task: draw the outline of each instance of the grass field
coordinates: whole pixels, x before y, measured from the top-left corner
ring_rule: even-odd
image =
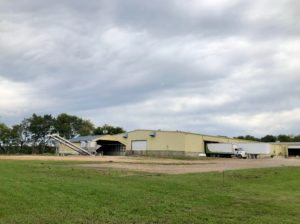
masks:
[[[112,170],[105,169],[101,170],[71,166],[76,162],[38,161],[0,161],[0,223],[6,224],[11,223],[159,223],[293,223],[299,223],[300,217],[300,167],[287,167],[232,171],[225,171],[224,187],[221,173],[209,173],[170,175],[154,174]]]

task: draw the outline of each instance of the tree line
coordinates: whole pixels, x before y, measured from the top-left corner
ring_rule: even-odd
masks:
[[[70,139],[77,135],[85,136],[90,135],[117,134],[126,132],[122,127],[115,127],[107,124],[97,127],[89,120],[83,119],[74,115],[70,115],[65,113],[62,113],[55,117],[50,114],[38,115],[34,113],[29,117],[24,119],[20,124],[16,124],[10,127],[3,123],[0,123],[0,153],[46,153],[51,153],[55,152],[55,148],[46,143],[49,139],[46,137],[50,134],[56,133],[65,138]]]
[[[278,135],[265,135],[264,137],[258,138],[250,135],[234,137],[237,139],[249,140],[253,141],[266,142],[300,142],[300,135],[289,135],[282,134]]]

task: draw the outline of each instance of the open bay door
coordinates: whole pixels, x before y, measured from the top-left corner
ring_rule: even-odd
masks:
[[[94,140],[100,147],[97,150],[97,154],[115,156],[124,156],[126,153],[126,142],[122,141],[122,140],[111,135],[104,135],[106,136],[102,136]]]
[[[300,144],[298,145],[289,145],[288,148],[288,155],[291,156],[296,156],[294,157],[298,156],[299,158],[300,154]]]

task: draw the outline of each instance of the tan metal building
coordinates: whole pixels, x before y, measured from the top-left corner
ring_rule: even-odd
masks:
[[[219,136],[215,136],[179,131],[144,130],[136,130],[125,133],[116,135],[90,136],[82,137],[82,139],[95,142],[101,146],[96,152],[102,155],[144,155],[167,156],[198,156],[206,153],[206,145],[210,143],[255,143],[251,141],[244,140]],[[289,153],[294,152],[299,152],[300,148],[300,143],[270,143],[270,154],[262,156],[289,156]],[[60,145],[60,153],[71,154],[78,154],[64,145]],[[72,140],[72,142],[80,147],[80,141]]]
[[[272,147],[274,151],[273,152],[274,155],[285,156],[291,156],[289,157],[298,156],[299,158],[300,154],[300,142],[275,142],[277,143],[272,143]]]
[[[125,149],[127,155],[148,155],[171,156],[197,156],[202,153],[205,153],[206,144],[211,143],[233,143],[250,142],[248,141],[219,136],[215,136],[192,133],[188,132],[176,131],[147,130],[135,130],[126,133],[112,136],[102,136],[95,140],[101,145],[105,145],[107,141],[112,147],[106,147],[108,150],[117,151],[112,149],[119,144],[123,146],[123,153]]]

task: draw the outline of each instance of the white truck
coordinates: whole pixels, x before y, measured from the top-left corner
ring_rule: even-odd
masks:
[[[271,155],[271,145],[268,143],[236,143],[237,147],[243,149],[250,158],[257,158],[258,156],[267,155]]]
[[[230,157],[234,156],[240,158],[247,158],[247,153],[243,149],[239,147],[235,144],[219,143],[211,143],[207,144],[206,152],[207,156],[218,157]]]

